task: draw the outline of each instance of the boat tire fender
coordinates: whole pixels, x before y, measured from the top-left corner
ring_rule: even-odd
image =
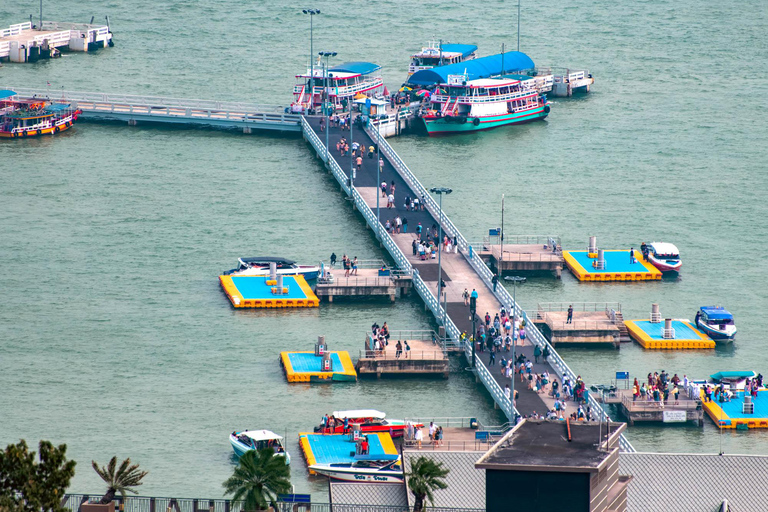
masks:
[[[22,131],[21,134],[22,132],[22,137],[27,137],[28,134],[27,131]]]
[[[55,133],[59,133],[60,131],[60,127],[58,126],[56,126],[54,130]]]
[[[549,113],[551,109],[549,105],[545,105],[544,110],[544,112],[548,114]]]
[[[480,122],[480,119],[476,117],[476,118],[473,119],[473,125],[475,126],[479,126]]]
[[[42,130],[41,129],[37,129],[36,133],[38,136],[42,134]]]
[[[13,135],[14,138],[18,138],[19,136],[19,132],[14,132]]]
[[[70,127],[71,126],[71,122],[69,121],[68,121],[65,123],[66,127]]]

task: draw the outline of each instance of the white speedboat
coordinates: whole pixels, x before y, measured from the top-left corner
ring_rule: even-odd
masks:
[[[401,483],[405,480],[399,455],[389,455],[385,454],[373,455],[356,455],[354,462],[317,464],[310,465],[309,469],[337,480],[356,482],[395,483]]]
[[[721,341],[728,342],[733,340],[738,330],[735,325],[733,315],[723,307],[717,306],[706,306],[701,308],[696,314],[695,321],[696,326],[709,337],[715,341]]]
[[[255,450],[260,450],[266,448],[273,448],[277,456],[285,456],[286,465],[290,464],[290,456],[283,444],[283,437],[276,434],[268,430],[247,430],[243,431],[233,431],[230,435],[230,442],[235,453],[239,457],[248,451]]]
[[[320,266],[306,265],[299,265],[294,261],[285,258],[275,257],[251,257],[251,258],[238,258],[238,267],[223,272],[223,275],[242,276],[268,276],[270,273],[270,263],[276,263],[276,273],[279,275],[302,275],[308,280],[316,280],[320,271]]]
[[[682,264],[678,248],[674,244],[662,242],[653,242],[646,245],[648,261],[658,269],[663,272],[679,272]]]

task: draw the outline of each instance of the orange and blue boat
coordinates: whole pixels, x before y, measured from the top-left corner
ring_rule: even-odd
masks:
[[[0,90],[0,138],[26,138],[56,134],[69,129],[77,119],[81,111],[74,107],[70,103],[54,101],[46,98],[20,98],[14,91],[6,90]]]

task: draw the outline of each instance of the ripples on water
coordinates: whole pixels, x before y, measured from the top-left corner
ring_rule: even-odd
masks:
[[[393,415],[476,415],[488,422],[501,421],[488,396],[459,367],[447,382],[422,380],[364,382],[349,386],[287,386],[276,362],[279,350],[309,348],[318,334],[326,334],[333,349],[359,350],[363,333],[375,318],[398,328],[427,328],[432,323],[419,301],[340,303],[307,312],[232,311],[215,278],[241,255],[280,254],[310,262],[343,252],[363,258],[379,257],[382,251],[299,138],[84,123],[57,138],[0,144],[0,265],[0,364],[0,443],[46,438],[65,443],[80,465],[71,490],[91,493],[102,488],[87,462],[128,455],[150,471],[143,494],[217,497],[233,465],[226,436],[233,428],[269,428],[289,434],[293,480],[299,491],[326,492],[323,480],[308,481],[295,433],[309,429],[325,411],[348,407],[376,406]],[[623,249],[647,239],[671,240],[681,248],[686,268],[678,281],[626,284],[579,284],[571,276],[530,278],[517,292],[527,309],[545,301],[619,301],[627,318],[646,318],[652,302],[660,302],[663,315],[692,317],[698,305],[720,302],[736,313],[740,331],[735,347],[695,353],[648,352],[628,344],[620,350],[561,350],[572,368],[592,382],[607,382],[618,369],[640,374],[663,369],[700,377],[721,369],[768,369],[762,343],[763,312],[768,306],[764,289],[765,192],[766,80],[765,10],[756,2],[703,5],[687,0],[672,4],[595,2],[524,6],[522,45],[537,63],[589,67],[598,81],[587,97],[557,100],[547,122],[451,138],[402,137],[391,142],[426,186],[445,185],[456,189],[443,206],[471,240],[499,222],[500,193],[506,193],[508,232],[561,234],[567,248],[582,248],[593,233],[602,247]],[[274,2],[235,6],[218,1],[160,3],[114,1],[105,5],[57,5],[56,19],[75,22],[110,14],[117,47],[33,65],[4,65],[0,83],[97,91],[245,100],[286,105],[295,75],[306,64],[308,20],[291,3]],[[472,4],[428,0],[417,6],[397,0],[354,9],[319,3],[322,15],[315,18],[315,50],[335,50],[345,59],[378,61],[390,90],[402,81],[409,55],[431,36],[479,44],[482,55],[515,45],[515,9],[500,1]],[[629,437],[640,450],[714,452],[767,453],[768,432],[717,432],[708,420],[704,428],[636,426]],[[3,4],[0,15],[4,25],[23,21],[29,13]]]

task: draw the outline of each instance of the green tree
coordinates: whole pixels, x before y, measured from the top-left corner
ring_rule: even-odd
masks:
[[[449,473],[449,469],[443,467],[442,463],[437,463],[431,459],[421,456],[411,462],[411,471],[407,473],[408,485],[415,498],[413,510],[419,512],[423,510],[425,499],[434,505],[434,500],[433,491],[440,489],[445,489],[448,487],[444,480],[445,476]]]
[[[0,451],[0,511],[19,512],[61,512],[66,509],[61,506],[65,491],[74,475],[76,462],[66,459],[66,444],[55,447],[48,441],[41,440],[39,444],[39,463],[35,459],[35,452],[30,452],[25,441],[21,440],[18,444],[9,444],[4,451]]]
[[[96,473],[107,483],[108,489],[106,493],[99,502],[103,504],[108,504],[113,500],[118,492],[121,494],[124,503],[127,493],[139,494],[133,487],[141,485],[141,480],[149,473],[146,471],[139,471],[139,464],[131,464],[130,458],[125,459],[117,469],[117,458],[115,455],[109,462],[107,466],[101,467],[94,461],[92,461],[92,466]]]
[[[232,476],[222,484],[225,489],[225,495],[233,494],[233,501],[244,500],[244,511],[267,510],[269,503],[276,501],[278,494],[291,492],[290,471],[282,455],[276,456],[274,450],[270,448],[264,448],[258,452],[254,450],[248,451],[241,456]]]

